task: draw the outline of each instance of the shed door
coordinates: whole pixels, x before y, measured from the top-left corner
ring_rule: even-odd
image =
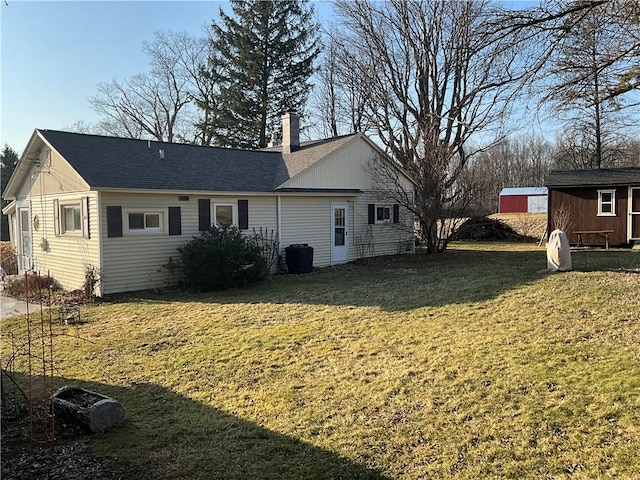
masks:
[[[536,213],[547,212],[547,195],[541,196],[528,196],[528,204],[527,213]]]
[[[630,205],[629,212],[630,217],[629,221],[630,225],[629,232],[630,237],[629,240],[640,240],[640,186],[635,188],[630,188],[629,196],[630,200]]]
[[[348,237],[347,204],[341,203],[332,204],[332,236],[331,234],[332,245],[331,256],[332,264],[346,262],[348,258]]]

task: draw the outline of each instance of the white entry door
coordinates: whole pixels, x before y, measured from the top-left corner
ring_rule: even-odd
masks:
[[[348,258],[348,221],[347,217],[348,207],[346,203],[334,203],[332,206],[332,236],[331,234],[332,246],[331,255],[333,264],[346,262]]]
[[[640,188],[629,187],[629,212],[628,239],[629,241],[636,240],[640,240]]]
[[[20,243],[19,248],[20,248],[18,260],[18,265],[20,270],[26,270],[31,268],[32,260],[32,245],[31,226],[29,209],[19,209],[19,214],[18,219],[19,223]]]

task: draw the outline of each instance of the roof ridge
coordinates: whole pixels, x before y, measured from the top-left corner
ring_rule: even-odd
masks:
[[[53,129],[36,129],[46,137],[46,133],[49,132],[56,134],[73,135],[85,137],[92,137],[96,138],[126,141],[145,142],[150,142],[158,144],[175,146],[180,147],[199,147],[211,149],[227,150],[245,152],[276,153],[280,153],[278,152],[262,151],[265,149],[253,149],[234,147],[225,147],[213,145],[203,145],[195,143],[172,142],[164,141],[160,141],[156,139],[135,138],[91,133],[75,132]]]

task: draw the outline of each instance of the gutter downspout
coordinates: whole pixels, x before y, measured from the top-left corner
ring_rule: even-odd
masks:
[[[99,294],[101,298],[104,298],[104,262],[103,243],[104,241],[103,236],[102,217],[103,219],[102,208],[102,192],[98,190],[96,197],[97,202],[96,209],[97,214],[96,216],[99,221],[97,222],[98,230],[98,252],[99,264],[98,268],[101,273],[101,280],[99,283]]]
[[[282,225],[281,202],[281,196],[277,194],[276,198],[277,206],[277,232],[278,250],[278,254],[282,254],[282,236],[281,231]]]

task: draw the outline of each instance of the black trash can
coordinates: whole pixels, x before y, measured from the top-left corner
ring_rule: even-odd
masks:
[[[313,269],[313,247],[311,247],[307,244],[294,244],[285,248],[286,261],[289,273],[298,274],[310,273]]]

